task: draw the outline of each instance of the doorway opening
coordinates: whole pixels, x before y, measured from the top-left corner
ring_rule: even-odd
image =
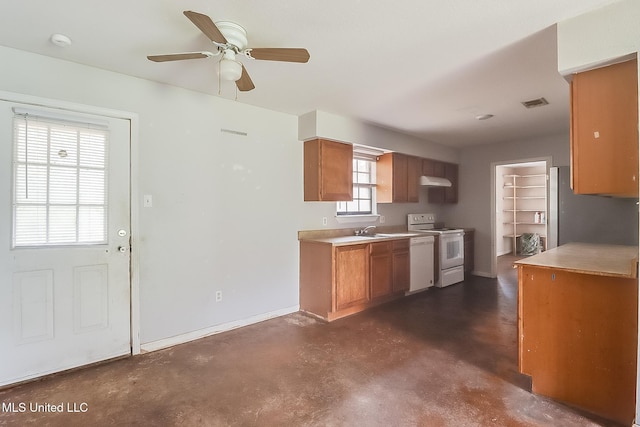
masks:
[[[548,202],[548,170],[551,164],[551,158],[541,158],[499,163],[492,164],[493,185],[492,192],[492,274],[495,278],[498,274],[499,257],[502,264],[546,250],[547,246],[548,232],[547,222],[549,209]]]

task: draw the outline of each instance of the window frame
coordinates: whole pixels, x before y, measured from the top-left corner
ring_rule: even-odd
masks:
[[[13,147],[12,164],[12,222],[11,249],[26,249],[101,246],[108,245],[109,198],[108,179],[109,128],[106,124],[84,120],[83,118],[50,116],[45,113],[23,111],[14,108],[12,143]],[[28,174],[31,165],[44,169],[44,200],[30,203],[20,200],[18,189],[20,185],[18,174],[20,168]],[[38,206],[44,209],[44,221],[37,219],[44,228],[42,239],[38,240],[28,241],[28,235],[20,236],[18,212],[19,207]],[[60,129],[68,128],[71,133],[75,132],[75,162],[64,164],[64,162],[56,163],[52,156],[52,144],[61,143],[51,139],[51,130],[56,127]],[[65,170],[75,174],[74,185],[75,202],[52,202],[52,169],[60,171]],[[73,240],[62,238],[56,240],[52,232],[51,215],[52,207],[66,207],[73,208]],[[47,153],[38,160],[30,160],[28,126],[36,123],[46,128],[46,141],[43,145]],[[90,146],[81,147],[82,133],[90,134],[89,138],[102,138],[98,155],[102,162],[97,166],[82,162],[82,149]],[[82,208],[87,208],[85,212],[96,208],[99,213],[99,226],[92,230],[90,226],[86,239],[82,239]],[[85,197],[94,198],[93,201],[82,201],[82,185],[93,186],[92,180],[84,181],[82,177],[86,178],[93,174],[102,181],[98,187],[99,193],[85,193]],[[26,193],[29,182],[25,174],[23,187]],[[92,221],[89,214],[84,220]],[[20,159],[20,149],[25,156]],[[21,125],[23,134],[18,134]],[[68,181],[59,185],[69,185]],[[93,238],[99,234],[99,238]]]
[[[369,183],[359,183],[354,179],[353,187],[354,201],[359,193],[358,189],[362,187],[370,188],[371,194],[370,198],[371,208],[371,212],[359,211],[348,211],[341,210],[340,204],[346,204],[350,202],[336,202],[336,221],[340,223],[359,222],[374,222],[378,220],[379,216],[377,212],[376,181],[376,163],[379,156],[383,154],[383,151],[376,149],[363,146],[354,145],[353,156],[354,167],[353,172],[354,176],[358,175],[357,160],[363,160],[368,161],[370,165]]]

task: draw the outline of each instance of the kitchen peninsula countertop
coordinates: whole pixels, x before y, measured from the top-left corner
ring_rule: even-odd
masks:
[[[514,265],[527,265],[546,268],[554,268],[579,273],[603,276],[629,278],[637,278],[638,266],[638,247],[632,246],[580,243],[569,243],[532,256],[514,262]]]

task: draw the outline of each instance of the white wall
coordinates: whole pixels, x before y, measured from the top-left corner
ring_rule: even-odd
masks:
[[[140,200],[132,200],[140,207],[138,252],[140,256],[141,343],[146,343],[218,325],[282,310],[295,310],[298,304],[298,253],[297,232],[303,223],[302,180],[302,145],[297,139],[297,117],[72,63],[0,47],[0,90],[138,113],[140,118],[139,135],[139,164],[135,165],[138,194],[153,194],[154,207],[142,209]],[[248,132],[246,137],[221,133],[221,128]],[[223,302],[215,303],[214,294],[218,290],[223,291]]]
[[[623,0],[557,24],[558,59],[558,68],[561,74],[565,75],[575,72],[593,68],[597,65],[640,51],[640,3],[636,0]]]
[[[339,141],[385,149],[426,158],[430,158],[453,163],[458,163],[458,150],[420,139],[410,135],[398,132],[368,123],[318,110],[299,116],[299,137],[301,141],[319,137]]]
[[[15,93],[135,113],[139,115],[138,163],[133,165],[134,194],[153,196],[153,208],[143,208],[140,200],[132,200],[139,213],[138,241],[134,241],[139,258],[140,306],[140,340],[144,348],[153,348],[235,325],[298,309],[299,261],[297,234],[299,230],[359,226],[355,224],[342,225],[335,222],[335,203],[303,203],[302,143],[298,139],[298,118],[229,100],[0,46],[0,90]],[[385,142],[385,148],[452,161],[456,160],[457,151],[432,145],[426,150],[414,138],[351,121],[352,125],[365,130],[367,142]],[[386,225],[406,225],[406,213],[438,210],[426,203],[426,189],[421,189],[421,203],[380,205],[380,213],[386,217]],[[221,132],[221,128],[247,132],[247,137]],[[223,302],[216,303],[214,293],[219,290],[223,292]],[[329,217],[328,226],[322,226],[322,217]]]
[[[445,206],[442,210],[442,216],[447,218],[447,223],[457,226],[475,228],[475,273],[485,276],[491,276],[492,255],[491,250],[491,213],[494,208],[491,202],[492,183],[491,178],[492,163],[518,163],[524,161],[537,160],[547,157],[552,157],[552,166],[569,165],[569,134],[527,140],[485,145],[464,147],[460,152],[459,202],[457,205]]]

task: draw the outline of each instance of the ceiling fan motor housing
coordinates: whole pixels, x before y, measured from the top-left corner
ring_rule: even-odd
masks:
[[[223,35],[229,44],[237,48],[237,52],[244,50],[248,44],[247,34],[245,29],[239,25],[232,22],[226,21],[220,21],[215,23],[215,24]]]

